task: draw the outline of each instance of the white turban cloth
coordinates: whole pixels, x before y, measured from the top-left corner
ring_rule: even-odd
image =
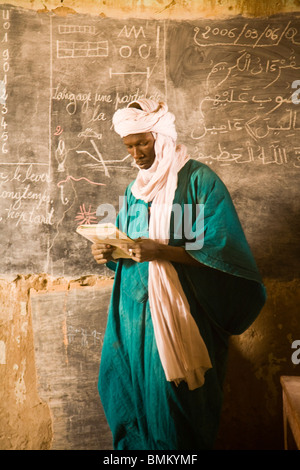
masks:
[[[163,244],[168,244],[171,212],[178,179],[178,173],[189,159],[185,146],[176,144],[177,137],[174,115],[168,111],[168,107],[165,103],[147,99],[140,99],[133,102],[140,105],[142,110],[130,107],[120,109],[113,115],[113,124],[116,132],[122,137],[130,135],[151,132],[154,137],[155,160],[151,167],[146,170],[140,169],[131,191],[135,197],[146,202],[152,201],[149,229],[149,238]],[[149,278],[148,283],[150,311],[159,355],[167,380],[172,381],[177,385],[182,381],[186,381],[190,390],[200,387],[204,384],[204,377],[206,370],[212,367],[208,352],[197,325],[191,314],[189,304],[179,280],[177,272],[171,262],[156,260],[149,262]]]

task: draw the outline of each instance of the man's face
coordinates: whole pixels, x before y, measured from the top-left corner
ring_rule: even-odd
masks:
[[[127,149],[130,154],[134,159],[139,168],[144,170],[149,169],[152,165],[155,159],[155,155],[154,146],[155,141],[153,136],[151,132],[147,133],[133,134],[127,136],[122,139]]]

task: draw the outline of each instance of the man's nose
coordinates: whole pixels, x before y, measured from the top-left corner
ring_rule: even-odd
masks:
[[[137,158],[141,155],[137,147],[133,147],[133,152],[132,154],[134,158]]]

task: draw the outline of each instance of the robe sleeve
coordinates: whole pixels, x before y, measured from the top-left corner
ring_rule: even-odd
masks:
[[[186,278],[198,301],[215,324],[230,334],[240,334],[250,326],[261,310],[266,300],[266,291],[252,253],[248,244],[236,211],[227,188],[215,173],[209,169],[205,172],[200,171],[195,174],[191,180],[191,199],[202,207],[192,226],[196,241],[195,245],[192,243],[186,244],[186,251],[202,265],[198,267],[181,267]]]

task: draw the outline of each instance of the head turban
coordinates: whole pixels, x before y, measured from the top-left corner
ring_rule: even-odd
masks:
[[[140,170],[134,183],[131,188],[131,192],[137,199],[141,199],[146,202],[152,201],[149,229],[149,237],[163,244],[168,244],[171,212],[178,179],[178,173],[188,160],[185,145],[176,145],[177,136],[174,115],[168,111],[168,107],[165,103],[147,99],[142,99],[135,101],[143,109],[138,109],[129,107],[116,111],[113,117],[113,124],[116,132],[122,137],[133,134],[152,132],[155,139],[155,161],[148,170]],[[176,270],[171,262],[154,260],[149,263],[149,280],[148,284],[150,309],[158,349],[167,380],[173,381],[177,384],[182,380],[187,381],[190,390],[200,386],[204,383],[204,373],[211,365],[207,350],[194,319],[190,312],[189,305],[182,287]]]
[[[169,112],[167,104],[148,99],[140,99],[129,104],[127,108],[120,109],[113,115],[113,124],[116,132],[122,137],[133,134],[152,132],[169,137],[176,141],[177,137],[175,126],[175,118],[173,114]],[[142,110],[130,107],[129,106],[133,103],[138,103],[142,109]]]

